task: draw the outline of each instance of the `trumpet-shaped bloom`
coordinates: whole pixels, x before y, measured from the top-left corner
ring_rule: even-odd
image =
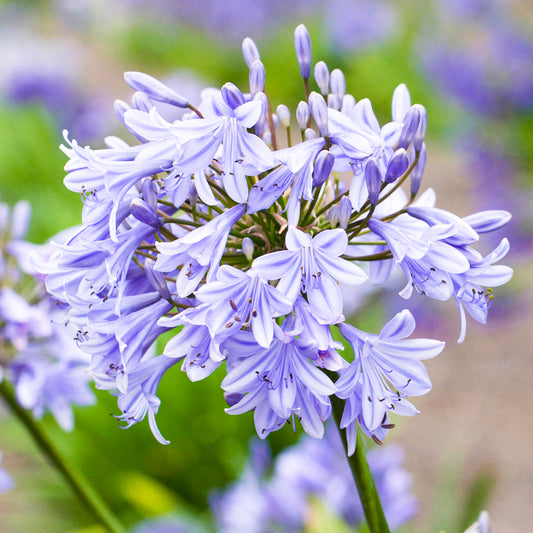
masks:
[[[348,242],[347,234],[343,229],[325,230],[313,238],[299,229],[292,228],[287,232],[286,243],[287,250],[270,253],[254,260],[253,267],[266,279],[280,279],[277,288],[293,303],[300,292],[305,293],[313,310],[321,322],[329,324],[337,323],[342,320],[342,295],[337,282],[357,285],[366,281],[367,275],[356,265],[339,257],[345,252]]]
[[[385,325],[379,335],[365,333],[344,322],[339,327],[342,334],[352,346],[354,353],[354,361],[336,383],[341,398],[348,398],[360,382],[363,419],[367,428],[371,432],[380,427],[389,410],[393,410],[400,414],[406,414],[402,411],[417,412],[404,398],[426,394],[432,387],[424,366],[419,360],[438,356],[445,343],[430,339],[406,339],[415,329],[415,319],[407,309],[398,314]]]
[[[461,329],[458,342],[463,342],[466,331],[466,315],[465,310],[479,323],[485,324],[493,296],[492,287],[500,286],[506,283],[512,278],[513,270],[509,266],[493,264],[504,258],[509,249],[509,243],[507,239],[503,239],[495,250],[485,257],[471,262],[470,269],[465,273],[452,276],[454,287],[454,296],[460,313]]]
[[[250,343],[249,334],[243,332],[229,340],[225,345],[225,350],[237,350],[243,360],[237,363],[222,382],[222,388],[228,393],[244,394],[243,399],[226,411],[231,414],[240,413],[258,408],[266,420],[270,414],[276,423],[280,420],[285,421],[294,413],[302,419],[302,424],[307,425],[306,431],[314,436],[319,436],[323,433],[321,406],[329,407],[329,396],[335,392],[336,388],[332,381],[310,361],[316,356],[317,349],[314,344],[296,339],[276,325],[274,338],[269,347],[265,348]],[[259,436],[263,438],[271,431],[278,428],[268,424],[257,428]]]
[[[216,280],[204,285],[196,292],[196,296],[203,305],[186,310],[179,315],[184,321],[207,326],[212,337],[228,337],[243,327],[250,326],[254,336],[260,346],[268,348],[272,341],[274,329],[274,317],[282,316],[292,311],[292,304],[281,291],[272,286],[253,269],[243,272],[231,266],[223,265],[218,271]]]
[[[244,205],[237,205],[198,228],[172,242],[162,243],[157,243],[157,248],[160,253],[157,258],[154,268],[162,272],[173,272],[179,265],[183,265],[177,278],[177,292],[181,297],[185,297],[195,290],[208,270],[207,281],[214,280],[219,264],[224,252],[229,234],[233,225],[244,213]]]
[[[453,238],[459,233],[454,224],[440,224],[421,230],[417,227],[395,227],[380,220],[373,219],[368,222],[370,230],[385,240],[389,246],[395,261],[403,270],[408,281],[407,286],[399,293],[402,297],[409,298],[414,288],[421,294],[440,300],[446,300],[451,297],[453,293],[452,274],[460,274],[469,270],[470,264],[463,251],[448,243],[448,238]]]
[[[126,428],[142,420],[148,414],[150,428],[156,439],[163,444],[169,444],[169,441],[162,436],[156,424],[155,417],[158,411],[161,401],[156,395],[157,389],[162,378],[166,371],[178,362],[176,358],[171,358],[161,355],[141,362],[135,371],[131,374],[127,391],[119,396],[118,401],[118,405],[122,413],[117,419],[127,422]]]

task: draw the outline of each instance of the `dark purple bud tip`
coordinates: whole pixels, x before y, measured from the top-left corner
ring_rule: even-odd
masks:
[[[381,191],[381,175],[378,163],[373,157],[367,161],[365,168],[365,180],[369,195],[369,201],[372,205],[376,205],[379,199],[379,195]]]
[[[334,164],[335,160],[334,156],[330,152],[326,150],[322,150],[317,156],[315,162],[313,176],[313,187],[320,187],[328,178],[330,174]]]
[[[224,101],[231,109],[235,109],[241,105],[245,103],[245,98],[241,91],[232,83],[228,82],[222,87],[221,92],[222,97]]]
[[[187,99],[178,94],[158,80],[144,73],[136,72],[126,72],[124,76],[126,83],[135,90],[143,92],[150,98],[154,100],[170,104],[182,108],[187,107],[189,103]]]
[[[307,79],[310,77],[311,67],[311,43],[309,34],[306,28],[302,23],[295,30],[294,39],[295,50],[301,73],[303,79]]]
[[[405,149],[399,148],[394,154],[390,160],[387,169],[385,177],[385,181],[388,183],[392,183],[405,173],[409,165],[409,158],[407,153]]]
[[[244,395],[240,393],[226,393],[228,392],[224,393],[224,398],[229,407],[231,407],[238,403],[243,397]]]
[[[143,200],[139,198],[136,198],[131,201],[130,206],[130,211],[133,216],[138,220],[143,223],[153,227],[157,229],[161,226],[161,221],[156,212],[148,203]]]
[[[400,137],[398,144],[398,148],[402,148],[407,149],[414,139],[418,128],[420,123],[420,112],[419,108],[415,106],[411,106],[407,111],[404,118],[404,124],[401,132]]]

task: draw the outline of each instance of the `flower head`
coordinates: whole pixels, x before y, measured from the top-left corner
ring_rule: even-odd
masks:
[[[431,191],[417,198],[425,166],[427,117],[425,107],[413,102],[405,85],[398,85],[392,97],[392,121],[380,124],[367,97],[355,102],[341,70],[320,61],[313,65],[309,33],[302,24],[295,31],[296,66],[303,80],[302,99],[292,114],[288,106],[271,102],[265,92],[266,72],[257,47],[250,38],[244,39],[242,51],[249,72],[249,91],[230,83],[202,91],[197,106],[179,90],[144,73],[128,72],[125,80],[136,92],[130,104],[119,100],[114,108],[134,143],[108,136],[105,149],[83,148],[65,134],[67,162],[65,184],[83,198],[82,225],[56,246],[47,263],[41,265],[48,289],[68,310],[69,321],[77,326],[79,347],[91,358],[90,369],[98,387],[119,392],[120,417],[130,425],[148,416],[153,433],[163,442],[154,420],[160,403],[155,390],[165,371],[178,362],[192,381],[225,371],[222,383],[230,415],[253,410],[257,433],[262,437],[297,418],[310,436],[322,437],[324,421],[330,417],[332,393],[345,400],[343,422],[353,452],[357,425],[379,442],[393,426],[387,417],[390,411],[408,415],[418,412],[406,398],[427,393],[432,385],[420,359],[437,355],[444,344],[430,339],[406,339],[414,331],[414,320],[407,309],[392,319],[378,335],[367,334],[344,322],[344,299],[360,300],[369,290],[369,281],[382,285],[395,265],[404,271],[408,283],[400,295],[407,299],[415,291],[440,301],[455,298],[464,324],[465,311],[484,323],[491,298],[484,287],[506,283],[512,271],[495,263],[506,254],[506,240],[485,258],[474,249],[481,235],[505,224],[508,215],[498,211],[462,218],[434,207]],[[0,314],[8,308],[26,324],[29,310],[22,304],[10,307],[2,303],[16,298],[0,286]],[[348,363],[341,355],[335,327],[353,348],[354,362]],[[8,336],[22,343],[27,333],[12,316]],[[156,343],[161,334],[170,329],[175,333],[159,356]],[[294,143],[293,128],[299,128],[302,142]],[[167,108],[184,110],[178,119]],[[351,294],[341,288],[346,284],[355,287]],[[408,185],[412,196],[405,195],[403,185]],[[337,384],[330,372],[340,372]]]

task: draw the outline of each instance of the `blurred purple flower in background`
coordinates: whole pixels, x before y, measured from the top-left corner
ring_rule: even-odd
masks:
[[[211,499],[211,505],[217,524],[217,531],[224,533],[243,531],[250,533],[266,533],[272,531],[298,532],[303,530],[312,515],[311,508],[318,500],[329,511],[341,517],[353,528],[364,521],[363,510],[344,452],[338,431],[332,425],[328,425],[324,439],[320,440],[304,437],[295,445],[286,449],[274,459],[270,457],[267,445],[254,441],[251,446],[251,459],[240,478],[226,489],[214,492]],[[399,447],[393,445],[369,451],[368,459],[389,525],[392,529],[396,529],[415,516],[417,510],[417,500],[411,492],[411,476],[402,468],[403,452]]]
[[[67,126],[79,137],[87,141],[97,138],[108,129],[112,115],[109,111],[109,103],[102,89],[89,88],[84,72],[89,70],[87,53],[80,41],[71,38],[45,35],[39,31],[39,21],[25,15],[24,11],[12,10],[7,7],[0,7],[0,48],[2,52],[0,59],[0,103],[15,105],[42,105],[56,121],[59,131]]]
[[[389,0],[379,0],[375,1],[369,0],[329,0],[323,3],[326,28],[325,32],[329,43],[332,48],[340,53],[378,45],[390,38],[398,27],[398,13],[394,3]]]
[[[25,202],[19,202],[10,213],[7,205],[0,202],[0,365],[2,377],[14,383],[17,399],[22,407],[32,410],[35,417],[40,418],[47,412],[51,412],[61,427],[68,432],[74,428],[72,405],[84,406],[94,403],[95,398],[89,386],[90,377],[86,371],[90,358],[78,348],[74,339],[77,334],[75,326],[64,323],[64,313],[58,304],[46,294],[43,281],[30,264],[29,253],[34,252],[43,254],[43,260],[49,251],[48,246],[37,246],[24,241],[30,218],[30,205]]]
[[[188,2],[184,0],[162,0],[158,2],[151,2],[144,0],[121,0],[117,3],[136,9],[136,15],[152,17],[159,21],[169,21],[180,25],[204,30],[219,39],[230,42],[239,42],[253,29],[256,36],[260,38],[268,36],[269,32],[280,26],[282,20],[284,25],[314,11],[321,4],[316,0],[295,0],[291,2],[286,2],[282,0],[234,0],[223,2],[212,0],[200,0],[196,2]]]
[[[430,24],[431,33],[422,30],[417,47],[417,53],[424,71],[441,91],[467,108],[489,116],[503,115],[511,110],[531,110],[533,106],[533,28],[526,26],[509,8],[508,2],[463,2],[440,0],[436,5],[435,24]]]
[[[0,493],[6,492],[14,488],[15,484],[13,480],[6,470],[0,465]],[[2,454],[0,451],[0,464],[2,459]]]

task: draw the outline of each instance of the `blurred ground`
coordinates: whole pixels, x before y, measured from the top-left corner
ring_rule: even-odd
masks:
[[[414,490],[421,503],[421,521],[426,522],[432,512],[434,517],[451,515],[449,511],[439,509],[439,505],[450,505],[464,497],[460,490],[478,474],[486,472],[494,475],[496,484],[488,505],[495,533],[512,533],[530,531],[533,515],[530,496],[533,492],[533,455],[531,451],[533,436],[533,419],[524,408],[533,402],[533,358],[532,341],[529,337],[533,314],[533,288],[531,284],[531,255],[520,255],[511,242],[512,256],[503,262],[515,268],[515,275],[508,287],[495,289],[496,294],[487,325],[481,326],[472,320],[468,321],[466,340],[461,345],[454,342],[459,332],[459,316],[454,304],[447,306],[445,314],[435,314],[417,329],[417,335],[446,339],[447,345],[442,354],[426,363],[434,390],[414,402],[422,414],[402,423],[396,438],[405,447],[407,468],[415,478]],[[463,198],[473,198],[459,161],[448,152],[434,152],[426,174],[430,183],[438,190],[438,206],[451,209],[462,216],[469,212]]]

